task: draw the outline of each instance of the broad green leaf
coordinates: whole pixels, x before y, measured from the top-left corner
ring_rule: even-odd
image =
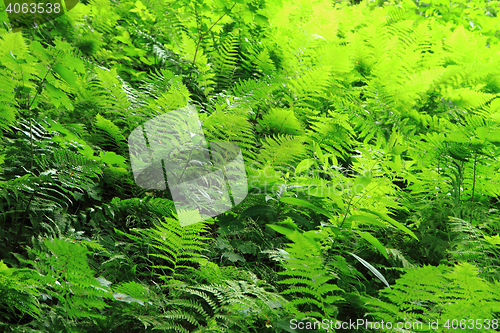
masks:
[[[69,70],[74,70],[80,74],[84,74],[86,70],[84,61],[79,58],[74,56],[70,53],[66,53],[61,61],[67,66]]]
[[[101,152],[100,155],[101,160],[105,163],[110,165],[114,165],[118,166],[125,167],[125,165],[126,159],[123,157],[113,152],[107,151],[105,152]]]
[[[359,175],[355,180],[352,188],[353,190],[353,194],[356,195],[357,195],[363,192],[364,189],[369,185],[372,180],[372,178],[371,174],[368,174],[368,176],[364,175]]]
[[[7,265],[3,263],[3,260],[0,260],[0,274],[7,276],[13,275],[12,274],[13,270],[7,266]]]
[[[357,232],[361,237],[367,241],[372,245],[377,248],[380,253],[387,259],[388,259],[387,251],[386,250],[382,243],[375,237],[372,235],[370,233],[361,231],[357,231]]]
[[[276,214],[276,211],[274,207],[267,205],[255,205],[251,207],[250,207],[244,211],[240,214],[239,218],[251,217],[268,215],[272,217]]]
[[[237,247],[240,252],[249,254],[256,255],[257,251],[257,247],[256,246],[253,242],[248,241],[237,245]]]
[[[311,209],[318,213],[320,213],[332,219],[336,217],[332,214],[332,213],[314,205],[307,201],[296,198],[288,197],[283,197],[279,200],[282,202],[295,205],[306,207]]]
[[[267,17],[258,14],[254,16],[254,18],[255,22],[260,25],[267,26],[269,23]]]
[[[246,262],[246,259],[240,255],[233,252],[225,252],[223,255],[223,257],[227,257],[230,261],[234,263],[235,262],[239,261]]]
[[[321,148],[319,144],[315,143],[314,146],[315,152],[318,159],[322,162],[324,162],[324,156],[322,152]]]
[[[446,140],[447,141],[449,142],[464,143],[468,142],[469,138],[464,134],[460,132],[452,132],[447,135]]]
[[[493,236],[484,236],[484,239],[488,242],[493,245],[500,245],[500,237],[498,233],[497,235]]]
[[[325,159],[324,164],[326,168],[330,168],[330,164],[329,160],[331,159],[331,160],[333,164],[331,165],[338,165],[338,161],[335,155],[333,154],[327,154],[329,155],[325,155]]]
[[[298,174],[301,173],[301,172],[309,170],[315,163],[316,162],[312,159],[304,159],[304,160],[300,162],[297,166],[295,171],[297,175]]]
[[[292,239],[294,236],[294,234],[298,234],[298,232],[297,231],[283,226],[272,224],[268,224],[267,226],[276,231],[286,236],[287,238]]]
[[[364,223],[372,224],[375,225],[380,226],[385,228],[386,226],[385,224],[369,216],[361,215],[352,215],[346,218],[347,223],[348,222],[357,221]]]
[[[48,82],[45,82],[44,85],[49,98],[50,98],[51,103],[53,103],[58,108],[61,104],[71,110],[73,110],[73,106],[67,95],[61,90],[57,88]]]
[[[399,145],[394,147],[393,148],[391,152],[392,154],[396,155],[400,155],[408,148],[403,146]]]
[[[72,71],[68,70],[65,66],[61,64],[56,64],[53,68],[55,72],[59,74],[66,83],[76,89],[80,88],[77,83],[77,77]]]
[[[416,239],[418,242],[418,239],[412,231],[410,230],[405,226],[399,222],[391,218],[385,214],[362,208],[359,208],[359,210],[371,213],[375,215],[388,222],[398,229],[402,231]]]
[[[307,230],[311,230],[315,228],[314,227],[312,223],[307,219],[303,217],[296,213],[292,212],[289,212],[285,214],[282,216],[289,217],[294,221],[307,228]]]
[[[356,255],[350,252],[349,253],[368,269],[378,278],[390,289],[391,289],[389,284],[382,274],[374,267],[363,259]]]
[[[337,193],[333,191],[332,191],[328,193],[327,197],[333,201],[341,210],[341,211],[345,211],[345,207],[344,200],[341,194],[343,193]]]
[[[300,244],[304,247],[304,251],[308,250],[311,251],[320,251],[320,247],[318,241],[319,237],[310,232],[307,232],[303,234],[296,230],[291,229],[283,226],[278,225],[268,224],[267,226],[276,231],[284,235],[289,239],[295,243]]]
[[[199,222],[204,220],[200,214],[198,209],[194,210],[188,210],[178,209],[177,212],[179,221],[180,221],[181,226],[185,227],[185,226]]]
[[[478,127],[475,131],[476,136],[480,139],[482,140],[494,142],[499,142],[500,140],[500,131],[489,127]]]

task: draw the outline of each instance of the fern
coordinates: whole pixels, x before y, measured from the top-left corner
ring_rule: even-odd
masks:
[[[181,71],[183,64],[179,55],[177,55],[171,50],[156,37],[134,25],[134,33],[138,35],[139,38],[146,42],[146,47],[150,48],[155,57],[155,71],[158,65],[163,65],[173,69],[177,73]],[[172,19],[170,26],[165,26],[165,29],[172,31],[175,35],[175,39],[182,39],[182,31],[187,32],[178,19],[176,13],[168,10],[166,10],[160,15],[169,15]],[[149,5],[154,8],[155,6],[161,7],[165,5],[163,3],[153,2]],[[176,24],[173,24],[174,20]]]
[[[112,222],[116,226],[124,226],[128,228],[137,227],[145,227],[153,225],[158,218],[171,215],[175,208],[172,200],[161,198],[155,198],[151,196],[146,196],[142,198],[135,198],[123,199],[116,197],[112,199],[110,203],[105,203],[100,206],[94,206],[85,219],[82,224],[89,224],[96,228],[101,225],[106,221]]]
[[[90,17],[92,21],[92,26],[99,31],[111,34],[115,27],[119,18],[116,12],[112,10],[113,4],[111,0],[89,0],[89,5],[92,9]]]
[[[353,137],[354,135],[354,131],[350,124],[346,115],[337,113],[332,111],[328,111],[328,117],[308,117],[312,123],[307,134],[313,141],[330,153],[346,159],[348,153],[354,143]]]
[[[150,77],[143,86],[141,90],[145,94],[154,96],[156,98],[150,101],[143,113],[145,116],[152,117],[159,114],[169,112],[178,108],[185,107],[190,99],[190,92],[179,76],[174,76],[172,72],[166,71],[162,71],[161,74],[156,72],[156,75],[150,75]]]
[[[473,319],[491,320],[495,318],[495,314],[500,308],[499,304],[500,290],[497,283],[491,284],[476,276],[478,272],[477,268],[467,263],[461,263],[452,268],[444,266],[435,267],[429,266],[411,269],[396,282],[391,289],[386,288],[380,293],[389,300],[387,302],[373,298],[366,299],[373,310],[369,314],[381,319],[392,321],[396,320],[421,322],[425,331],[432,331],[428,322],[438,320],[441,329],[448,319],[451,327],[451,320],[458,318],[466,320]],[[495,330],[475,329],[468,329],[472,332],[487,332]]]
[[[238,32],[234,32],[229,34],[226,40],[222,44],[220,48],[218,49],[219,53],[215,61],[215,71],[216,75],[214,80],[217,84],[217,90],[219,91],[227,89],[231,86],[233,81],[235,81],[235,77],[237,69],[239,41],[238,40]]]
[[[255,141],[253,128],[244,115],[218,112],[210,115],[203,123],[203,129],[206,134],[208,140],[216,142],[217,141],[231,142],[237,144],[242,150],[243,156],[250,158],[254,156]]]
[[[126,139],[122,134],[120,129],[114,124],[110,120],[106,119],[99,114],[96,114],[95,129],[97,135],[95,140],[103,149],[114,152],[120,155],[126,155],[127,150],[126,145]]]
[[[291,88],[295,100],[292,106],[315,108],[320,103],[321,103],[326,90],[330,83],[331,78],[328,69],[322,68],[315,68],[303,73],[302,75],[290,81],[289,87]]]
[[[276,67],[272,59],[271,59],[269,50],[266,48],[264,48],[259,51],[252,50],[253,55],[252,59],[255,64],[256,64],[257,68],[265,74],[269,74],[273,73],[276,69]]]
[[[450,217],[449,227],[452,240],[449,253],[457,262],[465,262],[476,265],[481,265],[480,271],[481,271],[483,277],[498,276],[498,270],[499,266],[498,259],[498,253],[484,238],[485,234],[479,229],[468,222],[454,217]]]
[[[293,110],[288,109],[273,109],[264,115],[262,120],[259,121],[259,123],[268,133],[273,134],[284,134],[295,135],[303,133],[303,129],[300,123],[295,115]]]
[[[9,130],[10,125],[14,124],[18,111],[15,107],[16,105],[14,99],[16,88],[16,83],[10,74],[9,76],[7,71],[2,70],[0,73],[0,139],[4,130]],[[1,58],[0,63],[1,65]]]
[[[183,227],[180,226],[179,221],[171,218],[165,218],[159,221],[155,228],[141,229],[135,228],[130,230],[138,235],[131,235],[115,229],[117,233],[127,237],[137,242],[146,242],[155,252],[148,255],[155,258],[157,263],[153,267],[162,273],[157,273],[162,280],[166,281],[182,276],[183,272],[195,269],[196,264],[200,263],[204,256],[202,253],[206,250],[202,242],[208,238],[199,235],[207,230],[208,226],[204,223],[199,223]]]
[[[296,161],[305,155],[307,151],[303,143],[305,138],[279,134],[272,137],[266,137],[265,141],[264,141],[257,157],[258,161],[263,164],[267,164],[277,166],[287,165]]]
[[[44,284],[44,291],[51,297],[58,301],[57,311],[67,319],[86,318],[98,318],[103,317],[94,309],[102,309],[108,306],[104,301],[104,298],[110,298],[109,289],[95,278],[92,271],[89,267],[87,261],[87,256],[90,252],[85,248],[80,245],[69,240],[56,238],[54,239],[46,239],[40,249],[35,248],[30,250],[30,253],[36,257],[36,261],[28,260],[24,262],[34,266],[39,271],[32,277]]]
[[[154,73],[150,73],[147,79],[143,81],[143,84],[141,88],[145,93],[153,98],[158,98],[164,93],[168,91],[173,84],[178,84],[178,80],[173,72],[163,69],[162,68],[159,72],[156,68]]]
[[[218,319],[224,319],[230,322],[232,317],[237,317],[254,316],[262,312],[265,312],[265,308],[271,309],[275,307],[281,306],[284,299],[275,293],[267,291],[263,288],[256,285],[256,279],[251,283],[244,281],[233,281],[229,280],[218,284],[204,285],[182,288],[182,291],[201,299],[207,303],[214,312],[213,316]]]
[[[4,325],[8,322],[14,322],[19,315],[16,312],[17,309],[22,315],[26,314],[35,318],[40,315],[40,305],[36,297],[38,297],[39,293],[32,283],[35,281],[28,279],[32,272],[27,269],[18,269],[10,268],[0,260],[0,294],[2,298],[0,321],[0,327]],[[28,287],[29,283],[32,285]]]
[[[130,131],[143,122],[149,115],[146,111],[147,99],[143,92],[137,90],[131,86],[120,77],[115,69],[110,70],[106,68],[96,66],[94,75],[90,78],[86,84],[85,94],[81,95],[81,102],[78,98],[79,103],[84,105],[89,102],[97,105],[95,114],[89,114],[92,118],[99,112],[103,113],[106,118],[113,120],[114,123],[120,125],[125,124]]]
[[[151,288],[135,282],[121,283],[113,288],[113,297],[119,301],[131,304],[135,303],[143,307],[144,311],[140,311],[136,308],[128,308],[125,316],[140,321],[146,328],[151,326],[155,329],[171,330],[177,332],[203,332],[208,328],[222,332],[227,331],[232,332],[233,327],[243,329],[254,320],[261,318],[279,317],[279,308],[287,302],[266,285],[259,281],[255,275],[232,268],[228,270],[241,280],[225,280],[221,274],[221,269],[216,265],[207,262],[200,267],[204,271],[204,275],[195,269],[186,278],[199,276],[204,278],[210,276],[209,284],[194,284],[172,279],[168,281],[168,296],[158,294]]]
[[[330,318],[337,313],[334,303],[344,300],[338,293],[344,291],[334,283],[334,276],[328,269],[325,263],[319,243],[314,238],[312,231],[307,232],[303,234],[281,226],[271,224],[271,228],[285,235],[292,241],[280,256],[283,260],[283,266],[285,270],[277,273],[287,278],[277,281],[277,282],[288,287],[281,293],[284,295],[294,295],[293,299],[288,303],[287,307],[300,319],[308,317],[321,320],[321,318]]]
[[[29,121],[21,121],[15,126],[16,132],[11,134],[7,133],[10,137],[5,152],[7,159],[3,166],[4,170],[2,184],[0,191],[0,225],[9,237],[12,247],[24,243],[33,233],[56,236],[69,234],[71,226],[76,217],[66,210],[77,208],[76,202],[85,198],[86,194],[93,199],[99,198],[96,192],[96,185],[102,173],[102,164],[94,159],[93,152],[86,142],[56,122],[44,123],[31,118],[31,125]]]
[[[237,331],[245,330],[254,320],[276,318],[283,314],[280,310],[287,302],[283,297],[279,295],[269,286],[258,279],[252,272],[245,272],[235,268],[223,267],[208,263],[202,266],[204,273],[194,272],[195,276],[210,277],[207,282],[212,283],[185,287],[181,286],[177,292],[179,296],[188,297],[195,303],[209,309],[209,312],[205,313],[207,325],[195,332],[202,332],[214,330],[232,332],[236,326]],[[225,279],[230,276],[224,274],[230,274],[234,279]]]

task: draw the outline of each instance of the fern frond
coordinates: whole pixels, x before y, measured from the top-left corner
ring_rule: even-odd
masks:
[[[92,21],[92,26],[97,30],[104,33],[111,34],[114,32],[119,16],[113,8],[114,3],[110,0],[89,0],[89,5],[92,10],[90,17]]]
[[[232,113],[227,113],[217,112],[212,114],[203,122],[203,129],[208,141],[218,141],[231,142],[237,144],[242,149],[242,153],[245,158],[251,158],[254,156],[255,140],[252,126],[248,121],[245,116]]]
[[[487,282],[477,276],[478,272],[477,268],[467,263],[461,263],[452,268],[444,266],[427,266],[411,269],[394,283],[391,289],[385,288],[381,294],[388,298],[389,302],[371,299],[369,301],[371,308],[378,312],[369,313],[380,318],[389,316],[414,321],[422,321],[425,327],[428,322],[438,320],[443,323],[458,316],[465,320],[480,318],[492,320],[495,312],[499,310],[498,300],[500,296],[500,291],[496,285]],[[491,330],[472,328],[471,332],[485,332]]]
[[[14,122],[18,113],[18,109],[16,108],[15,97],[14,99],[16,83],[14,79],[9,75],[7,70],[2,70],[0,73],[0,139],[4,131],[10,131],[10,125],[14,124]]]
[[[217,83],[217,90],[222,90],[230,88],[235,80],[237,68],[238,59],[239,41],[239,37],[237,32],[231,32],[222,43],[221,47],[218,50],[218,54],[215,60],[214,68],[216,75],[213,80]]]
[[[103,149],[108,151],[112,151],[120,155],[125,156],[127,151],[126,140],[122,133],[122,131],[112,122],[99,114],[96,114],[96,120],[94,124],[96,134],[95,139],[96,143],[100,145]]]
[[[163,220],[159,220],[155,228],[143,229],[135,228],[131,230],[158,252],[148,254],[152,257],[156,257],[164,260],[167,264],[155,265],[159,268],[168,268],[172,272],[167,276],[160,275],[159,277],[165,280],[169,280],[178,276],[182,276],[183,272],[193,270],[200,263],[204,257],[203,253],[207,250],[203,243],[207,238],[199,235],[209,229],[207,223],[198,223],[182,227],[177,220],[170,218],[164,218]],[[132,239],[129,234],[121,233]]]
[[[450,234],[452,238],[450,253],[457,262],[467,262],[473,264],[477,264],[485,267],[485,269],[481,269],[482,273],[486,275],[489,275],[495,271],[498,271],[499,263],[491,245],[484,238],[485,234],[479,229],[468,222],[458,218],[450,217]]]
[[[284,134],[297,135],[303,133],[303,129],[300,123],[295,115],[293,110],[289,109],[283,109],[273,108],[267,113],[263,116],[262,120],[258,121],[261,126],[270,134]]]
[[[458,106],[463,108],[467,110],[475,109],[483,107],[484,105],[492,100],[498,96],[495,94],[484,93],[470,88],[461,88],[450,91],[444,95],[445,98],[453,102]]]
[[[328,110],[328,117],[323,116],[321,117],[310,117],[311,121],[310,129],[307,132],[308,137],[313,141],[317,143],[328,152],[344,158],[354,143],[353,139],[354,131],[349,122],[347,115]]]
[[[278,77],[266,77],[259,80],[254,80],[250,79],[243,81],[240,79],[233,84],[232,91],[235,97],[244,100],[244,106],[251,109],[262,103],[268,103],[272,102],[271,97],[274,92],[282,87],[284,80]]]
[[[148,117],[145,111],[148,99],[145,95],[132,87],[127,83],[117,74],[116,69],[96,68],[97,80],[93,79],[88,83],[89,87],[99,98],[99,104],[106,116],[120,119],[132,129],[143,122],[145,117]],[[134,111],[132,115],[132,110]]]
[[[285,295],[294,295],[293,299],[287,304],[287,308],[301,318],[306,316],[311,317],[322,318],[327,317],[333,313],[335,307],[331,304],[343,300],[343,297],[336,293],[344,291],[333,282],[335,275],[330,273],[325,263],[318,244],[302,234],[297,233],[289,237],[294,241],[288,244],[288,247],[279,254],[280,261],[286,270],[276,273],[287,278],[277,281],[279,284],[286,285],[286,289],[281,293]]]
[[[268,164],[276,166],[283,166],[296,161],[306,155],[307,151],[304,145],[304,138],[287,135],[279,134],[278,135],[266,137],[265,141],[264,141],[257,157],[258,161],[263,164]]]
[[[325,96],[325,92],[330,84],[331,76],[328,68],[322,68],[320,67],[303,72],[300,76],[289,81],[289,85],[296,99],[294,106],[298,107],[313,108],[317,107],[317,103],[321,103],[321,99]]]
[[[276,306],[276,304],[280,305],[286,302],[281,296],[273,292],[267,291],[263,288],[256,285],[254,281],[252,284],[247,281],[234,281],[228,280],[223,283],[195,286],[182,288],[183,291],[191,295],[198,296],[210,306],[215,318],[219,317],[225,321],[228,319],[223,313],[228,311],[233,312],[238,312],[242,316],[253,316],[266,311],[271,310]]]
[[[110,290],[107,286],[98,280],[93,275],[93,271],[88,267],[87,256],[90,252],[78,243],[69,240],[56,238],[54,239],[46,239],[43,243],[44,250],[34,249],[30,251],[39,259],[30,263],[38,269],[39,273],[33,274],[33,278],[44,284],[45,292],[58,300],[60,304],[57,309],[59,313],[72,319],[81,318],[104,318],[94,309],[102,309],[109,306],[103,299],[111,297]]]

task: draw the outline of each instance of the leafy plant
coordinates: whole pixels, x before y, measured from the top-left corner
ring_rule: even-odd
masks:
[[[478,326],[474,325],[467,328],[474,332],[496,331],[497,326],[490,323],[498,322],[498,301],[499,295],[498,282],[489,283],[477,276],[479,270],[474,266],[467,263],[460,263],[453,267],[439,266],[426,266],[412,269],[402,276],[391,289],[384,289],[381,293],[388,301],[372,298],[366,300],[373,310],[369,313],[377,318],[391,321],[398,320],[408,322],[413,321],[421,324],[413,327],[421,327],[412,331],[436,332],[444,328],[453,332],[458,331],[458,325],[467,325],[479,318],[490,325]],[[439,327],[432,327],[428,323],[439,321]],[[458,324],[452,321],[458,318],[462,321]]]

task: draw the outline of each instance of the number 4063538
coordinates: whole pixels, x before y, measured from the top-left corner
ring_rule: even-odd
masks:
[[[5,11],[9,13],[22,14],[20,13],[27,14],[29,13],[34,14],[41,14],[45,13],[47,14],[56,13],[60,13],[62,9],[60,3],[53,3],[48,2],[44,3],[9,3]]]

